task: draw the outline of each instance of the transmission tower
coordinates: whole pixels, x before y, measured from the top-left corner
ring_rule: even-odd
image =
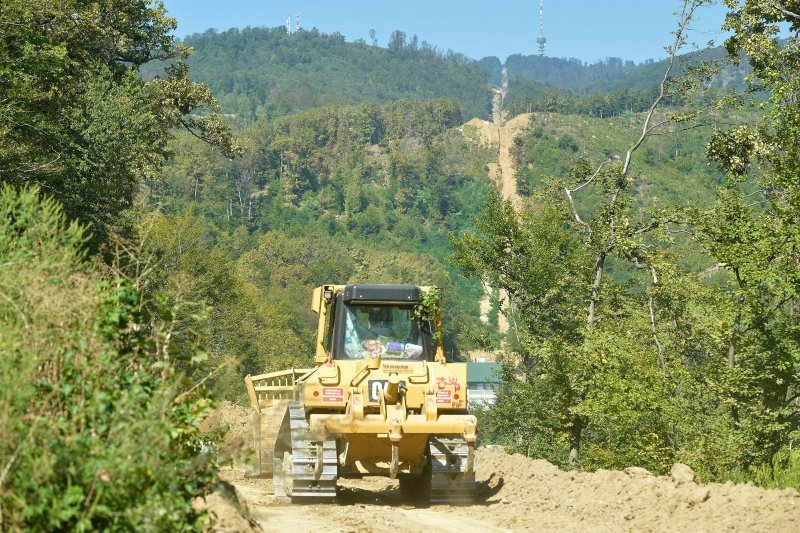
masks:
[[[300,12],[298,12],[296,13],[296,17],[295,32],[296,32],[300,30]]]
[[[286,23],[286,30],[287,34],[291,34],[292,33],[291,22],[291,14],[290,12],[287,16]]]
[[[546,39],[544,35],[543,28],[543,0],[540,0],[540,9],[539,13],[540,17],[540,21],[539,30],[540,28],[539,36],[536,41],[538,45],[538,56],[544,56],[545,50]]]

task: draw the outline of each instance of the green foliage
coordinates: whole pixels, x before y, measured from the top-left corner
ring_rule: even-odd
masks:
[[[436,328],[435,323],[436,319],[441,316],[440,310],[441,300],[441,292],[440,288],[433,286],[427,293],[423,294],[421,299],[414,308],[414,315],[421,320],[430,322],[434,324],[434,328]],[[432,343],[437,344],[443,333],[437,328],[433,330]]]
[[[657,60],[649,59],[636,65],[633,61],[611,56],[588,65],[578,59],[515,55],[507,57],[505,64],[512,84],[517,80],[535,80],[540,84],[556,88],[576,96],[584,97],[594,94],[598,96],[607,95],[618,98],[623,94],[652,93],[659,83],[667,66],[667,60]],[[707,85],[715,89],[741,89],[744,85],[744,78],[749,72],[749,66],[745,65],[725,65],[725,69],[711,79]],[[677,58],[682,63],[693,66],[703,63],[710,63],[724,58],[726,54],[722,47],[710,47],[697,52],[691,52]],[[652,97],[647,101],[641,101],[647,107],[652,101]],[[480,64],[487,65],[485,58]],[[709,46],[704,41],[700,46]],[[605,115],[610,116],[614,113],[610,112]]]
[[[340,33],[325,34],[313,29],[287,34],[284,28],[246,28],[233,29],[220,33],[213,30],[187,37],[182,43],[195,51],[189,62],[195,79],[207,83],[220,100],[223,110],[243,122],[276,117],[318,107],[352,105],[365,102],[386,103],[405,98],[426,100],[447,97],[458,101],[470,116],[486,116],[488,102],[486,93],[487,75],[479,66],[461,55],[450,52],[444,53],[424,42],[418,44],[416,36],[409,40],[403,32],[395,31],[388,49],[361,42],[347,43]],[[142,69],[145,79],[160,73],[163,64],[154,63]]]
[[[579,148],[576,140],[569,133],[564,133],[559,137],[558,142],[558,147],[564,150],[568,150],[572,152],[577,152]]]
[[[189,81],[183,60],[184,52],[170,37],[176,21],[166,17],[162,3],[136,0],[111,0],[100,7],[76,1],[60,2],[8,0],[0,8],[0,27],[4,36],[0,56],[0,181],[15,184],[38,184],[62,203],[68,216],[93,226],[94,238],[101,242],[108,225],[119,224],[119,211],[131,206],[138,185],[144,178],[153,177],[168,154],[164,148],[174,126],[185,127],[222,147],[229,155],[235,151],[228,128],[213,114],[203,118],[192,114],[197,109],[216,106],[206,87]],[[137,66],[154,59],[177,59],[166,78],[146,83],[138,76]]]
[[[482,216],[474,221],[477,232],[465,233],[452,241],[455,254],[452,260],[466,272],[484,278],[491,286],[505,289],[515,304],[513,319],[520,321],[511,340],[516,354],[505,360],[503,378],[496,407],[487,413],[490,433],[513,450],[540,456],[563,466],[567,455],[568,443],[562,431],[570,419],[569,407],[571,392],[557,389],[569,382],[570,361],[580,361],[561,339],[570,338],[575,339],[581,322],[576,316],[580,304],[582,287],[587,283],[584,272],[580,272],[581,253],[575,239],[564,226],[565,218],[553,207],[528,211],[523,218],[518,218],[510,202],[503,202],[496,194],[491,197]],[[518,365],[531,370],[523,380],[518,379],[514,368]]]
[[[563,200],[539,192],[530,207],[517,213],[510,204],[493,197],[480,218],[475,221],[477,233],[466,233],[453,240],[454,262],[468,273],[484,278],[493,286],[505,289],[514,305],[507,312],[513,327],[503,361],[504,369],[496,405],[484,415],[489,439],[531,456],[541,457],[559,465],[595,469],[639,465],[656,472],[667,472],[675,459],[689,461],[704,477],[720,476],[731,456],[710,454],[709,449],[724,451],[730,435],[729,428],[718,426],[718,432],[709,434],[706,429],[726,417],[717,397],[707,392],[708,380],[717,380],[724,369],[724,346],[713,339],[720,324],[706,317],[710,310],[718,308],[715,320],[731,317],[719,311],[719,298],[665,259],[658,260],[659,288],[648,290],[642,277],[634,274],[624,283],[603,279],[602,293],[596,303],[603,317],[589,327],[586,316],[596,264],[592,243],[583,237]],[[663,359],[653,339],[648,304],[649,291],[655,291],[653,301]],[[580,449],[579,464],[569,458],[572,448]]]
[[[415,316],[423,320],[434,320],[438,312],[441,295],[441,290],[437,287],[432,287],[421,299],[415,307],[414,312]]]
[[[153,256],[161,262],[159,287],[179,286],[196,300],[212,304],[206,335],[214,341],[206,364],[210,370],[228,360],[232,365],[213,381],[216,393],[238,398],[243,390],[236,375],[304,365],[313,351],[313,320],[306,302],[312,288],[321,284],[355,282],[411,283],[443,287],[447,354],[476,344],[469,331],[478,324],[480,285],[466,279],[444,261],[450,250],[445,233],[469,226],[469,213],[482,203],[490,187],[484,168],[491,155],[488,150],[475,149],[454,129],[461,121],[461,108],[451,100],[402,100],[379,107],[369,103],[350,107],[326,107],[279,118],[268,124],[260,123],[238,134],[247,151],[243,157],[229,162],[211,149],[179,137],[173,145],[177,158],[165,167],[161,180],[148,181],[149,201],[167,214],[153,217],[150,235]],[[208,271],[219,272],[220,280],[205,284]]]
[[[800,239],[798,189],[798,153],[800,149],[800,116],[798,102],[798,25],[795,1],[782,10],[770,2],[753,0],[744,2],[725,2],[730,9],[724,29],[733,32],[725,44],[728,52],[736,62],[744,54],[754,69],[747,79],[750,90],[768,89],[770,98],[763,102],[749,102],[765,112],[758,122],[734,124],[726,130],[715,132],[709,144],[709,157],[728,173],[726,183],[719,190],[715,202],[707,208],[699,205],[695,216],[702,242],[712,256],[729,274],[729,305],[734,309],[735,318],[727,327],[729,378],[723,386],[737,433],[743,445],[742,466],[761,465],[782,447],[800,422],[796,401],[800,380],[800,326],[796,311],[798,303],[798,243]],[[786,40],[775,39],[782,25],[788,25],[790,33]],[[738,105],[742,100],[732,97],[719,105]]]
[[[767,488],[775,488],[779,489],[800,487],[800,451],[789,448],[783,448],[773,456],[772,464],[765,464],[758,466],[755,470],[748,472],[737,471],[732,473],[731,476],[734,480],[742,482],[747,481],[753,481],[758,485]]]
[[[189,367],[193,352],[181,352],[166,346],[164,333],[171,325],[144,312],[139,291],[127,280],[103,280],[83,258],[85,231],[75,223],[67,224],[60,206],[50,198],[39,199],[39,190],[0,187],[0,264],[0,294],[4,302],[0,309],[0,463],[0,525],[5,530],[86,530],[109,529],[183,530],[201,529],[205,518],[193,509],[191,500],[205,493],[213,480],[214,463],[208,451],[214,447],[197,429],[212,405],[190,387],[189,374],[176,374],[176,363]]]

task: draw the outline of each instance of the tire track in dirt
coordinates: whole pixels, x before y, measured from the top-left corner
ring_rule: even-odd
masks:
[[[416,531],[429,530],[458,533],[470,531],[506,532],[512,530],[496,524],[489,518],[472,513],[464,515],[464,507],[412,505],[402,500],[397,482],[383,478],[341,479],[339,483],[339,493],[335,503],[310,505],[281,503],[275,501],[270,479],[246,479],[244,470],[227,468],[222,470],[222,477],[234,487],[242,507],[246,508],[251,521],[256,523],[263,531],[319,532],[336,533],[358,531]]]

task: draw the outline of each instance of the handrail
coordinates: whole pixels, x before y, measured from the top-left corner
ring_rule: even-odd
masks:
[[[299,369],[291,368],[293,369],[279,371],[263,374],[258,375],[250,376],[253,381],[257,381],[274,378],[287,376],[288,375],[304,375],[314,370],[313,368],[309,369],[307,368]]]
[[[262,408],[269,406],[280,400],[297,400],[296,383],[315,369],[291,369],[252,376],[248,375],[244,379],[252,406],[256,412],[260,412]]]
[[[294,385],[279,385],[275,386],[263,385],[254,385],[254,392],[269,392],[294,391]]]

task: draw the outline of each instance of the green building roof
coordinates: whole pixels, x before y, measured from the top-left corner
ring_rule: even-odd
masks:
[[[467,383],[498,383],[499,379],[498,374],[501,369],[500,363],[494,362],[467,362]]]

